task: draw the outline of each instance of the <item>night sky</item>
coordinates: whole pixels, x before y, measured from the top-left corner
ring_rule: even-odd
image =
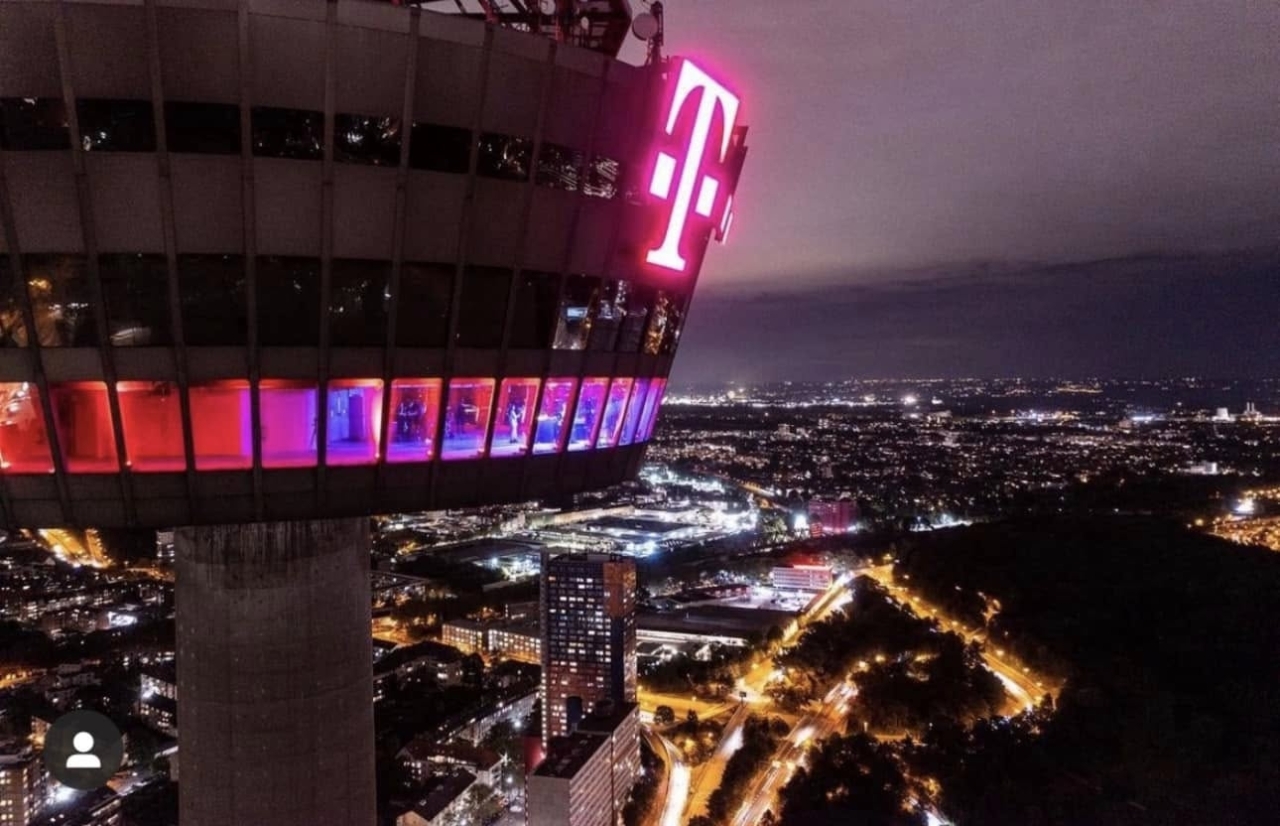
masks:
[[[897,376],[1096,375],[1280,375],[1280,3],[1239,0],[1127,0],[1123,2],[913,2],[906,0],[795,3],[776,0],[673,0],[667,4],[667,52],[701,57],[735,80],[745,100],[750,149],[730,245],[710,250],[677,362],[676,378],[684,381]]]

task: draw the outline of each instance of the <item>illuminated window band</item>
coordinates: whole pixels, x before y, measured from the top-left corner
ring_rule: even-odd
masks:
[[[323,433],[326,466],[468,460],[603,449],[647,442],[652,435],[666,382],[663,378],[603,377],[518,377],[502,379],[464,378],[397,378],[391,384],[387,422],[383,422],[383,382],[378,379],[341,379],[329,381],[323,407],[316,383],[266,378],[258,382],[260,447],[263,468],[315,467],[319,462],[320,414],[326,415]],[[125,454],[123,465],[137,473],[186,471],[185,431],[178,386],[171,382],[123,381],[116,384]],[[196,471],[239,470],[253,468],[252,394],[248,380],[224,380],[189,386],[192,454]],[[50,384],[48,402],[65,470],[75,474],[116,473],[121,469],[106,383],[90,381]],[[5,474],[47,474],[55,470],[50,440],[35,384],[0,382],[0,470]]]
[[[717,231],[720,240],[725,240],[732,217],[732,181],[728,180],[731,142],[740,106],[740,98],[689,59],[679,60],[668,99],[666,119],[654,157],[649,193],[659,200],[670,203],[670,210],[654,247],[645,255],[648,263],[679,272],[687,271],[689,264],[685,242],[691,234],[691,212]],[[715,151],[708,156],[709,145]],[[714,132],[719,121],[719,133]]]

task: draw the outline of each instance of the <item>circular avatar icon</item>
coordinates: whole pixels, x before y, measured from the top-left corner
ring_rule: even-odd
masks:
[[[121,733],[111,720],[98,712],[87,710],[77,710],[64,715],[56,720],[46,734],[43,755],[49,773],[65,786],[82,791],[92,790],[101,786],[119,769],[124,757],[124,745]]]

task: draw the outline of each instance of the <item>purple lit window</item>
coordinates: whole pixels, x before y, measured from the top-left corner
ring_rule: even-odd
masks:
[[[317,391],[315,386],[301,382],[278,380],[262,380],[259,391],[263,466],[268,468],[299,467],[311,467],[317,463]]]
[[[434,459],[436,434],[440,403],[442,383],[439,379],[395,379],[392,384],[387,456],[387,461],[393,463],[422,462]]]
[[[528,451],[530,438],[532,433],[539,380],[534,378],[510,378],[503,380],[495,415],[494,432],[489,455],[496,457],[523,455]]]
[[[50,385],[50,396],[65,466],[69,472],[103,473],[119,473],[119,467],[106,385],[101,382],[76,382]]]
[[[230,470],[251,468],[253,460],[250,387],[247,381],[228,380],[190,386],[189,392],[196,470]]]
[[[666,383],[666,379],[654,379],[650,392],[645,404],[641,419],[641,425],[636,441],[641,442],[649,441],[653,434]]]
[[[570,421],[569,412],[573,403],[577,380],[572,378],[552,378],[545,381],[542,400],[535,428],[533,452],[539,454],[559,452],[563,447]]]
[[[568,443],[568,451],[580,451],[590,448],[594,443],[597,436],[609,380],[603,377],[583,379]]]
[[[171,382],[126,381],[116,384],[128,463],[134,471],[145,472],[184,471],[186,467],[180,397],[177,386]]]
[[[326,465],[358,465],[373,464],[378,460],[381,423],[382,382],[378,380],[346,379],[329,382],[326,433]]]
[[[610,387],[605,407],[604,414],[596,444],[597,448],[605,448],[617,446],[624,421],[624,414],[634,381],[632,378],[615,378]]]
[[[627,406],[619,445],[631,445],[635,440],[641,419],[641,415],[650,385],[650,379],[641,378],[635,380],[634,388]]]
[[[447,406],[445,413],[443,448],[441,455],[444,460],[475,458],[483,456],[491,412],[495,384],[494,379],[462,378],[450,380]]]
[[[6,473],[48,473],[54,469],[49,441],[39,402],[38,390],[35,385],[25,382],[0,383],[0,468]]]

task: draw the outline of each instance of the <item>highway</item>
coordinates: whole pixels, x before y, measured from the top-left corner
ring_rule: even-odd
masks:
[[[668,739],[645,726],[641,731],[654,752],[665,765],[665,780],[654,801],[653,806],[646,822],[646,826],[680,826],[682,814],[688,799],[690,770],[676,746]]]
[[[689,800],[685,813],[686,820],[700,814],[705,814],[708,799],[720,783],[727,762],[742,744],[741,728],[752,711],[789,717],[769,708],[772,701],[763,691],[772,677],[774,669],[772,654],[760,658],[735,686],[736,691],[746,694],[746,702],[739,705],[723,731],[720,746],[711,758],[693,771]],[[834,582],[804,621],[804,626],[820,621],[849,602],[851,597],[847,587],[853,576],[847,574]],[[782,644],[791,643],[799,632],[799,624]]]
[[[777,796],[782,787],[789,781],[796,768],[807,760],[807,751],[812,745],[833,734],[841,727],[854,693],[847,683],[842,682],[830,690],[817,710],[805,715],[783,742],[770,766],[750,786],[742,805],[729,822],[734,826],[753,826],[761,820],[765,812],[771,810],[777,815]]]
[[[1047,693],[1055,697],[1058,689],[1048,678],[1033,672],[1025,666],[1020,667],[1007,660],[1004,650],[988,645],[985,628],[969,628],[943,613],[935,606],[924,601],[918,594],[895,582],[892,564],[866,568],[860,572],[875,580],[920,616],[933,618],[938,621],[941,628],[959,634],[965,641],[982,643],[984,664],[1000,680],[1006,691],[1017,704],[1020,710],[1033,708],[1040,697]]]

